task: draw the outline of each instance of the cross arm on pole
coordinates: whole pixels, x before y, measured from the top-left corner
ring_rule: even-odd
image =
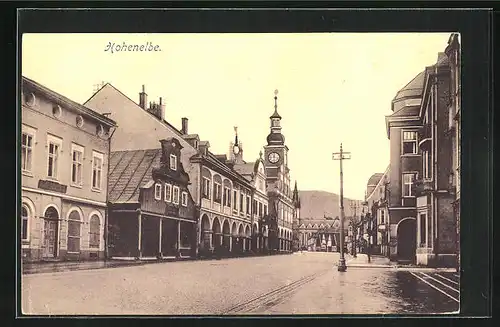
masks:
[[[344,160],[351,159],[351,153],[349,152],[334,152],[336,153],[332,153],[332,159],[335,160]]]

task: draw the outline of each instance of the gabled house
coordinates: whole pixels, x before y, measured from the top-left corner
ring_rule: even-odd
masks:
[[[196,253],[196,246],[197,214],[195,205],[188,189],[189,177],[185,171],[180,160],[183,148],[178,139],[174,138],[160,139],[161,149],[113,151],[111,155],[110,166],[109,191],[108,209],[109,213],[109,255],[113,257],[155,258],[187,256],[195,257]]]

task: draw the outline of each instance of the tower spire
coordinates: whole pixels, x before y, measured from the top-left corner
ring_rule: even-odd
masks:
[[[281,117],[278,113],[277,108],[277,99],[278,91],[277,88],[274,92],[274,110],[275,108],[273,115],[269,118],[273,119],[271,118],[276,118],[281,119]]]

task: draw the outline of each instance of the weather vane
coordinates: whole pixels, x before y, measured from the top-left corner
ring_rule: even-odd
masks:
[[[234,125],[234,130],[237,135],[237,128],[239,127],[235,126]]]
[[[276,97],[278,94],[278,89],[275,89],[274,93]]]

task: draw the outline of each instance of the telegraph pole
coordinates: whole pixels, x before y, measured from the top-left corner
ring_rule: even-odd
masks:
[[[338,267],[338,272],[345,272],[347,268],[346,265],[344,255],[344,243],[345,239],[344,230],[344,221],[345,217],[343,201],[343,160],[350,159],[350,152],[344,152],[342,146],[342,142],[340,145],[340,152],[334,153],[332,155],[332,160],[339,160],[340,164],[340,226],[340,257]]]

